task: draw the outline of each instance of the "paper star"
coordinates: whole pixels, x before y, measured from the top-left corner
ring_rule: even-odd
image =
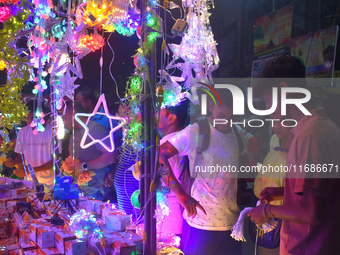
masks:
[[[113,133],[123,126],[126,122],[127,121],[123,118],[110,115],[107,106],[104,94],[102,94],[99,98],[97,103],[92,114],[79,113],[75,115],[75,118],[80,125],[85,129],[85,131],[80,144],[81,148],[85,149],[95,144],[96,143],[98,143],[109,152],[113,152],[115,149]],[[121,122],[117,126],[113,127],[112,123],[110,120],[110,127],[111,129],[108,135],[101,139],[97,139],[93,138],[89,132],[89,128],[87,126],[89,122],[93,116],[98,115],[96,114],[104,115],[111,120],[111,119],[117,120]],[[88,117],[87,121],[85,123],[80,120],[78,116],[84,116]],[[103,141],[107,139],[108,137],[110,140],[110,146],[107,146]],[[102,102],[103,105],[104,113],[98,111]],[[85,143],[87,136],[92,140],[90,143],[86,144]]]
[[[66,72],[66,75],[62,76],[57,83],[55,82],[54,81],[51,85],[58,89],[59,95],[58,93],[58,98],[60,99],[66,96],[67,97],[73,101],[74,95],[74,90],[80,86],[73,83],[76,81],[77,77],[71,77],[70,72],[68,69]]]

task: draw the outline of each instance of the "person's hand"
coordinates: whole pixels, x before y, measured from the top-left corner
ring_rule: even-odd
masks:
[[[282,187],[266,187],[260,194],[260,199],[261,203],[265,201],[268,202],[276,200],[280,200],[283,199],[284,188]]]
[[[251,221],[256,223],[257,225],[257,226],[261,227],[262,225],[268,221],[268,220],[263,214],[263,206],[265,206],[265,204],[263,203],[256,207],[255,207],[248,212],[247,215],[250,219]]]
[[[179,201],[182,205],[187,211],[188,216],[193,218],[197,215],[197,211],[196,207],[197,207],[205,214],[207,214],[203,207],[200,205],[198,201],[197,201],[193,198],[187,194],[186,193],[177,198],[179,199]]]
[[[82,163],[79,161],[75,163],[75,173],[78,177],[82,172],[86,171],[82,168],[83,163]]]

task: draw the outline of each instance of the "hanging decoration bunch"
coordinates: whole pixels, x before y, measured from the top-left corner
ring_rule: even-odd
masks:
[[[210,84],[209,80],[212,80],[212,72],[217,69],[220,61],[216,48],[217,44],[214,39],[214,36],[211,29],[209,19],[210,13],[208,12],[209,8],[209,3],[214,1],[198,0],[188,0],[186,3],[188,10],[187,18],[188,28],[184,34],[181,42],[179,45],[175,44],[170,44],[168,45],[173,54],[173,58],[166,68],[168,70],[176,68],[180,69],[182,73],[181,77],[185,80],[184,88],[189,91],[191,90],[190,100],[195,104],[199,103],[195,88],[202,86],[201,83],[193,82],[193,77],[205,83]]]

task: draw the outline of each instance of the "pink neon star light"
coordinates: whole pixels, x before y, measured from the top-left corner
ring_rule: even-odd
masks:
[[[110,114],[108,110],[107,105],[104,94],[102,94],[99,98],[99,99],[95,107],[93,112],[91,114],[79,113],[75,114],[75,118],[80,125],[85,129],[85,131],[80,144],[81,148],[85,149],[95,144],[96,143],[98,143],[109,152],[113,152],[115,149],[113,133],[123,126],[126,122],[127,121],[123,118],[110,115]],[[109,120],[111,129],[108,135],[101,139],[94,139],[93,136],[89,133],[89,129],[87,126],[89,122],[93,116],[98,115],[96,114],[104,115],[108,118],[120,121],[120,122],[117,126],[113,127],[111,120],[110,122]],[[88,118],[86,122],[82,122],[79,118],[79,116],[87,116]],[[107,139],[108,138],[110,138],[110,146],[107,146],[103,141]],[[101,104],[103,104],[104,113],[100,112],[98,112],[99,109]],[[85,144],[85,142],[88,135],[92,141],[89,143]]]

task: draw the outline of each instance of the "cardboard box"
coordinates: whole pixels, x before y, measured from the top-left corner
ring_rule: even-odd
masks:
[[[12,250],[11,252],[10,250],[8,254],[11,255],[22,255],[23,253],[24,252],[20,249],[16,250]]]
[[[9,212],[13,212],[15,207],[16,207],[16,205],[17,201],[12,200],[8,200],[6,204],[7,206],[7,211]]]
[[[0,219],[0,224],[5,223],[6,223],[9,215],[9,212],[7,211],[6,210],[3,214],[0,210],[0,216],[2,213],[2,217]]]
[[[39,224],[30,224],[29,227],[29,234],[30,238],[33,242],[37,243],[37,229],[42,228],[43,226]]]
[[[37,231],[37,243],[38,245],[41,249],[55,247],[55,233],[51,228],[47,227],[42,227],[44,228],[38,228]]]
[[[124,231],[130,226],[132,221],[131,219],[131,215],[117,214],[109,214],[105,216],[106,229],[107,228],[108,230],[119,231]]]
[[[51,228],[53,231],[57,233],[58,232],[60,232],[68,230],[68,227],[64,226],[66,225],[60,226],[53,225]]]
[[[18,244],[8,244],[4,246],[6,247],[5,252],[4,254],[8,255],[10,252],[14,252],[15,251],[20,250],[20,248]]]
[[[26,243],[30,241],[29,233],[29,229],[20,229],[19,232],[19,243]]]
[[[32,219],[32,223],[41,224],[46,223],[48,222],[44,219],[42,218],[38,218],[36,219]]]
[[[24,251],[23,255],[45,255],[41,249],[34,249],[36,250]]]
[[[17,189],[12,189],[11,192],[11,198],[16,199],[26,198],[27,196],[27,189],[25,188],[19,188]]]
[[[60,255],[64,253],[60,253],[56,248],[47,248],[42,250],[44,254],[49,255]]]
[[[120,239],[122,240],[117,240],[112,243],[112,249],[113,247],[116,253],[116,255],[130,255],[135,253],[136,249],[136,245],[131,241],[127,239]]]
[[[21,180],[22,184],[23,183],[26,188],[30,189],[34,189],[34,182],[33,181],[25,180]]]
[[[59,252],[64,253],[65,253],[65,243],[66,241],[75,240],[76,238],[76,236],[72,233],[69,231],[62,231],[60,232],[56,232],[55,235],[55,246],[58,250]]]
[[[2,197],[0,196],[1,197],[0,200],[0,208],[1,212],[0,213],[6,208],[7,204],[8,199],[9,200],[8,196],[6,199],[6,197]]]
[[[65,255],[85,255],[86,253],[86,249],[85,242],[78,240],[72,240],[70,241],[66,241],[65,244]]]
[[[132,241],[136,246],[136,254],[142,254],[143,252],[143,241],[142,237],[134,232],[130,231],[125,232],[127,233],[122,233],[122,236],[127,239]]]
[[[1,189],[0,192],[0,198],[7,198],[11,197],[11,190],[9,189]]]
[[[30,241],[31,242],[23,243],[19,243],[20,246],[23,251],[25,251],[34,250],[38,248],[34,242]]]

